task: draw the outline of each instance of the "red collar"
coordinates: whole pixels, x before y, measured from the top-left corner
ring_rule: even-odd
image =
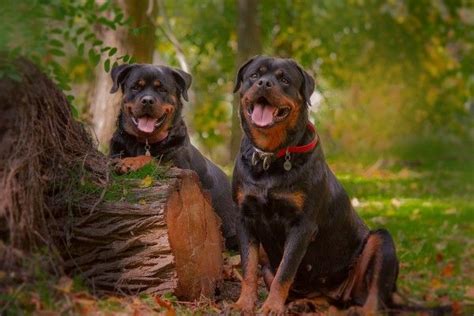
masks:
[[[284,148],[280,150],[276,153],[276,158],[280,158],[284,156],[288,153],[304,153],[308,152],[312,150],[316,147],[318,143],[318,139],[314,125],[310,122],[307,123],[307,127],[314,135],[314,139],[309,143],[305,145],[299,146],[291,146]]]

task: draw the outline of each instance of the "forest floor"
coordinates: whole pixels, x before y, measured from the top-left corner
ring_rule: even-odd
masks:
[[[350,195],[354,206],[371,228],[385,227],[390,231],[395,241],[400,262],[399,291],[413,302],[428,305],[451,305],[457,313],[470,314],[474,311],[474,161],[468,147],[464,152],[443,148],[430,148],[431,153],[421,155],[433,158],[420,160],[408,154],[404,159],[385,159],[356,163],[346,158],[329,157],[329,164]],[[0,302],[0,314],[12,314],[37,312],[50,315],[61,314],[89,314],[94,311],[100,314],[130,314],[137,315],[155,313],[173,314],[220,313],[237,298],[240,288],[235,254],[226,254],[229,262],[226,267],[228,276],[217,301],[202,300],[194,303],[179,302],[171,294],[159,298],[143,295],[132,297],[110,297],[96,298],[83,286],[80,279],[60,278],[53,277],[42,269],[43,255],[26,259],[23,275],[9,275],[4,271],[0,271]],[[259,294],[261,302],[266,297],[266,291],[262,288]]]

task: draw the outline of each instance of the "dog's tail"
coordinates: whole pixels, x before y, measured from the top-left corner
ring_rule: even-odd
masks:
[[[389,315],[392,314],[398,315],[402,314],[415,313],[420,313],[427,314],[431,316],[436,316],[453,315],[454,310],[452,305],[446,305],[429,307],[410,300],[398,292],[395,292],[392,296],[392,301],[386,310]]]

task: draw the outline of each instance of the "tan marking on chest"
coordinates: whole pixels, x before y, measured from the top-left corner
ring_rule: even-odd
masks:
[[[255,186],[241,186],[237,188],[236,193],[236,198],[238,205],[240,205],[244,202],[246,198],[251,197],[260,197],[264,194],[263,190]]]
[[[306,194],[301,191],[296,191],[294,192],[274,192],[271,194],[272,198],[281,200],[285,200],[292,204],[300,211],[304,210],[303,209],[306,198]]]

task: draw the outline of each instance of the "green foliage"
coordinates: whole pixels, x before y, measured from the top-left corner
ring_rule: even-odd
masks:
[[[338,148],[355,152],[362,150],[385,151],[410,135],[424,135],[436,132],[464,137],[472,133],[472,110],[474,101],[474,4],[468,1],[368,0],[279,1],[261,0],[259,7],[260,30],[265,54],[294,58],[317,78],[317,87],[323,96],[323,102],[316,116],[319,130]],[[165,2],[166,13],[192,67],[197,102],[192,120],[195,130],[205,146],[211,149],[225,141],[229,129],[232,95],[232,84],[237,67],[235,57],[237,52],[236,35],[236,1],[208,1]],[[173,48],[168,41],[159,41],[158,49],[170,64],[178,65]]]
[[[193,83],[192,88],[195,93],[196,104],[193,104],[193,116],[187,118],[195,129],[200,142],[207,148],[213,148],[228,141],[228,132],[230,128],[230,121],[232,96],[229,92],[232,88],[236,64],[235,57],[236,39],[235,35],[236,17],[236,6],[235,1],[228,0],[222,1],[198,1],[187,0],[179,2],[171,1],[164,1],[166,13],[170,20],[174,32],[182,45],[193,75]],[[158,37],[158,50],[165,60],[172,65],[179,66],[173,46],[164,37]],[[163,23],[161,17],[158,22]]]
[[[15,79],[20,79],[16,73],[10,69],[11,61],[19,56],[23,56],[32,60],[66,92],[71,91],[71,76],[67,67],[67,63],[76,57],[94,67],[100,62],[101,58],[106,58],[104,66],[108,72],[113,58],[114,63],[120,61],[129,62],[130,56],[115,56],[118,49],[106,46],[97,36],[97,26],[115,29],[128,23],[120,9],[110,0],[106,1],[100,6],[93,0],[70,1],[60,0],[28,0],[24,1],[4,0],[0,5],[0,51],[7,55],[0,63],[0,77],[5,74]],[[73,96],[69,94],[68,98],[70,102],[74,100]]]

